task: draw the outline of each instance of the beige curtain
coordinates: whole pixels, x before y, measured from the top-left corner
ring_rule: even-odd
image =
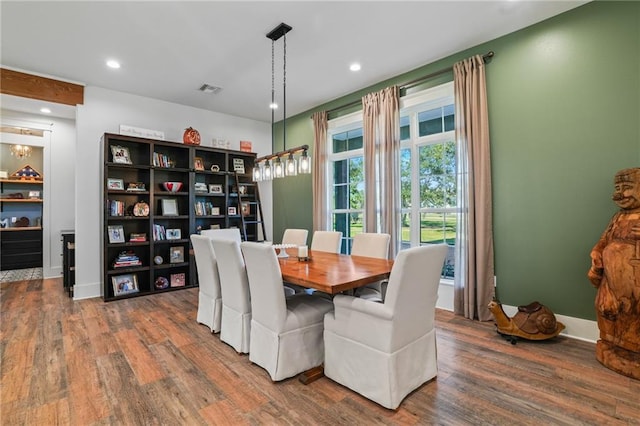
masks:
[[[494,253],[493,244],[491,170],[487,99],[483,58],[478,55],[454,64],[455,123],[457,144],[458,190],[458,227],[456,239],[454,297],[454,310],[456,314],[463,315],[467,318],[486,321],[492,318],[487,306],[494,296]]]
[[[363,112],[363,123],[365,178],[365,232],[383,232],[391,235],[389,254],[390,258],[394,259],[399,247],[399,220],[400,202],[399,161],[400,143],[399,90],[397,86],[392,86],[375,93],[368,94],[362,98]]]
[[[326,230],[328,221],[327,214],[328,209],[326,193],[326,158],[327,154],[326,143],[328,123],[327,115],[327,111],[321,111],[313,114],[312,117],[314,129],[314,144],[315,150],[312,159],[312,191],[313,197],[313,231]]]

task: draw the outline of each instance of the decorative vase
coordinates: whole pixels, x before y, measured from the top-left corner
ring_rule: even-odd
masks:
[[[183,140],[184,144],[191,145],[200,145],[201,141],[201,138],[199,132],[191,127],[189,127],[185,129],[183,136]]]

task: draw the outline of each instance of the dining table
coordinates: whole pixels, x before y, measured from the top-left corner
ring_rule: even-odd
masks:
[[[348,255],[309,250],[308,256],[303,259],[297,257],[297,249],[293,248],[286,249],[288,257],[278,257],[282,276],[284,281],[296,285],[317,290],[332,295],[349,291],[365,285],[383,280],[389,277],[393,264],[392,260],[369,257]]]

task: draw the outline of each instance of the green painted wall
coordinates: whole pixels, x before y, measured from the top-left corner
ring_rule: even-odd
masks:
[[[454,55],[291,118],[287,119],[287,147],[312,143],[313,135],[310,116],[313,111],[328,109],[359,99],[362,95],[392,84],[400,84],[448,66],[463,58],[493,50],[496,55],[487,68],[493,180],[495,257],[498,297],[507,305],[522,305],[537,299],[559,314],[595,320],[593,305],[595,291],[585,276],[591,262],[588,254],[617,208],[611,200],[614,173],[623,168],[640,166],[640,2],[596,1],[538,24]],[[274,182],[274,233],[276,242],[286,227],[312,228],[311,193],[311,178],[305,177]],[[434,81],[430,85],[453,79],[451,74]]]

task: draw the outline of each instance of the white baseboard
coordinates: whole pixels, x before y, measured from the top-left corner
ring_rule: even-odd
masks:
[[[567,337],[594,343],[599,339],[599,330],[596,321],[556,314],[556,319],[565,325],[565,329],[561,334]],[[446,283],[441,283],[439,287],[438,298],[436,308],[453,311],[453,285]],[[511,317],[517,313],[517,306],[503,305],[503,308],[507,316]]]
[[[101,297],[101,283],[97,283],[83,284],[75,284],[73,287],[73,300],[78,300],[99,297]]]

